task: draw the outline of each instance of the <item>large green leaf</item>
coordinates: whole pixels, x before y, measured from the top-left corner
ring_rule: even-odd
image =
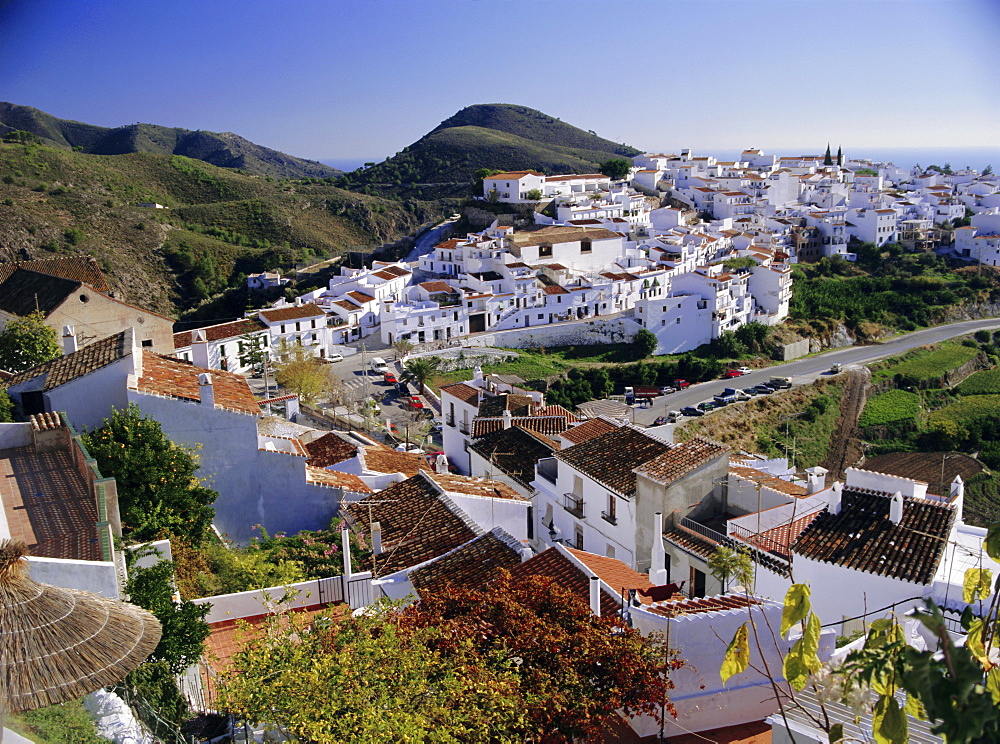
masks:
[[[991,695],[994,704],[1000,706],[1000,667],[992,667],[986,676],[986,688]]]
[[[787,590],[782,614],[781,635],[784,637],[792,626],[798,623],[808,615],[811,609],[810,594],[810,587],[805,584],[794,584]]]
[[[892,695],[881,695],[876,703],[873,713],[873,732],[877,744],[906,744],[908,740],[908,728],[906,716],[896,700]]]
[[[829,744],[838,744],[838,742],[842,742],[844,738],[844,727],[843,723],[837,723],[832,726],[829,732]]]
[[[1000,561],[1000,522],[995,522],[989,526],[987,536],[984,542],[984,545],[988,555],[995,561]]]
[[[802,637],[798,639],[784,659],[783,670],[785,678],[796,691],[803,689],[810,674],[816,673],[821,668],[821,663],[818,657],[818,647],[821,630],[819,618],[815,613],[811,613],[807,622],[805,631]]]
[[[965,573],[963,587],[963,601],[967,603],[971,603],[977,599],[982,600],[988,599],[991,593],[992,573],[991,569],[969,568]]]
[[[731,676],[744,672],[748,667],[750,654],[747,623],[743,623],[738,629],[733,639],[727,647],[724,659],[720,671],[720,676],[724,684]]]

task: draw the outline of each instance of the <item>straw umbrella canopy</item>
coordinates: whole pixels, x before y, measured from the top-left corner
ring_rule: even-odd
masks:
[[[76,699],[96,690],[119,682],[154,650],[161,636],[160,624],[151,613],[135,606],[87,592],[37,583],[28,577],[25,543],[3,539],[0,543],[0,665],[0,702],[7,712],[20,713]]]

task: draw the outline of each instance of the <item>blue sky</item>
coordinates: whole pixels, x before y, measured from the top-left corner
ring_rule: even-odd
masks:
[[[1000,147],[1000,46],[1000,3],[991,0],[437,0],[0,0],[0,100],[29,105],[60,117],[109,126],[141,122],[236,133],[279,150],[310,158],[381,158],[394,154],[467,104],[490,102],[522,103],[611,139],[644,148],[732,149],[746,146],[821,149],[827,141],[847,147]]]

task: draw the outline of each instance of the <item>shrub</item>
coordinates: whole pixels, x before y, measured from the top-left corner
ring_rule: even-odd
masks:
[[[890,391],[876,395],[869,399],[862,413],[859,423],[861,427],[879,426],[915,418],[920,410],[920,397],[916,393],[900,390],[890,390]]]

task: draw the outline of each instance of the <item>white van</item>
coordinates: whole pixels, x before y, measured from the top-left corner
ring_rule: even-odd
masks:
[[[370,367],[373,372],[379,375],[382,375],[386,372],[391,371],[385,359],[378,357],[374,357],[370,363]]]

